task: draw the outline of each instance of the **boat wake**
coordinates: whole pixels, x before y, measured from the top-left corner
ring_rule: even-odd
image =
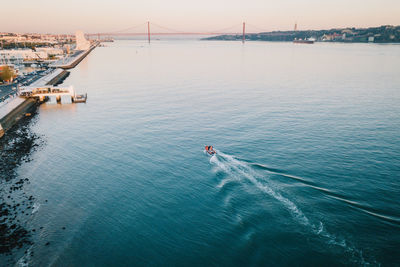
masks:
[[[358,264],[366,265],[371,264],[365,261],[362,251],[351,245],[344,239],[338,237],[328,232],[325,228],[323,222],[313,223],[294,202],[283,195],[271,180],[267,179],[263,176],[256,172],[251,163],[241,160],[217,150],[217,154],[210,158],[210,163],[217,167],[221,171],[225,173],[226,177],[222,180],[218,186],[220,188],[233,181],[245,181],[249,182],[261,191],[278,201],[283,205],[297,222],[310,230],[314,234],[322,238],[324,242],[330,245],[341,247],[345,252],[349,253],[351,261]],[[375,261],[373,265],[378,265]]]
[[[345,196],[322,187],[313,182],[308,180],[308,179],[293,175],[288,174],[283,171],[271,168],[260,164],[254,163],[249,163],[249,166],[262,170],[267,171],[268,173],[277,175],[299,182],[308,187],[318,191],[331,198],[344,203],[350,207],[358,210],[383,221],[395,226],[400,226],[400,218],[392,215],[388,215],[381,212],[372,208],[349,199]]]

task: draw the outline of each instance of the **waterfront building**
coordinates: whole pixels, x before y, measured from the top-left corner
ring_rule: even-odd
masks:
[[[86,39],[83,32],[81,31],[77,31],[76,34],[76,50],[88,50],[90,47],[90,41],[86,40]]]
[[[8,50],[0,50],[0,58],[3,62],[14,63],[22,63],[23,61],[30,60],[43,60],[48,58],[48,54],[44,51],[35,51],[31,49],[12,49]]]
[[[63,55],[64,53],[63,49],[59,48],[47,47],[39,47],[35,49],[37,50],[36,51],[40,52],[44,52],[48,55],[46,56],[55,55]]]

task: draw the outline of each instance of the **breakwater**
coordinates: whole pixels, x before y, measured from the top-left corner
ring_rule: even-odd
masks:
[[[91,51],[99,45],[99,42],[95,42],[88,50],[84,51],[77,52],[75,55],[71,56],[67,62],[57,63],[53,65],[53,67],[65,69],[69,69],[73,68],[79,64]]]

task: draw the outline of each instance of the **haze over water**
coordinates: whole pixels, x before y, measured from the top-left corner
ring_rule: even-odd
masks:
[[[45,104],[40,107],[37,122],[31,127],[44,141],[44,145],[19,170],[19,175],[31,179],[26,188],[36,198],[36,212],[30,226],[37,229],[32,248],[36,253],[27,260],[33,266],[52,265],[56,266],[199,265],[203,266],[360,265],[388,265],[399,264],[398,248],[400,244],[400,90],[400,45],[334,44],[295,45],[291,43],[248,42],[244,45],[238,42],[158,41],[148,45],[142,41],[123,40],[97,48],[73,70],[63,85],[73,85],[78,92],[88,92],[87,104]],[[217,156],[209,157],[202,151],[210,143],[218,150]]]

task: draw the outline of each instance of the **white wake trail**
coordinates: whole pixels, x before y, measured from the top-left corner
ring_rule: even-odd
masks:
[[[306,225],[310,224],[308,219],[300,209],[291,201],[280,194],[279,192],[275,191],[270,187],[261,183],[261,182],[256,179],[256,175],[254,171],[245,163],[240,161],[229,155],[225,154],[221,152],[216,152],[226,160],[228,164],[226,164],[218,160],[216,156],[213,161],[210,160],[211,163],[216,163],[223,170],[231,175],[236,176],[234,175],[238,174],[246,178],[259,189],[282,203],[289,211],[301,224]]]
[[[240,179],[245,178],[260,190],[277,200],[285,207],[296,220],[298,222],[311,230],[311,232],[323,238],[327,244],[341,247],[352,255],[352,260],[363,265],[369,265],[370,263],[366,262],[361,251],[352,246],[347,244],[346,240],[337,238],[336,236],[331,234],[326,230],[325,230],[322,222],[320,222],[316,225],[311,223],[309,219],[296,204],[287,198],[267,184],[260,182],[257,178],[261,178],[247,163],[234,158],[233,156],[226,154],[220,151],[217,151],[217,155],[211,156],[210,163],[218,167],[222,171],[240,181]],[[222,186],[232,178],[227,177],[219,186]],[[372,265],[379,265],[375,261]]]

